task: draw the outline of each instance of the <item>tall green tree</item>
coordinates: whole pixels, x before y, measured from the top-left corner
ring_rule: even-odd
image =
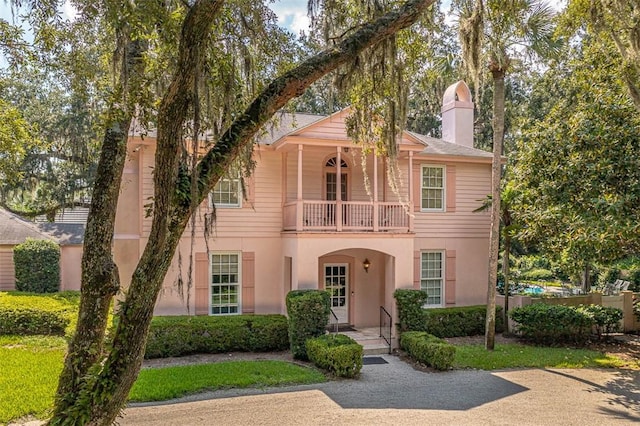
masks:
[[[274,17],[262,3],[247,0],[139,1],[106,0],[101,2],[76,2],[80,14],[77,24],[92,25],[112,41],[111,80],[105,86],[102,141],[85,238],[85,247],[82,263],[82,293],[78,326],[69,347],[59,384],[51,424],[111,424],[119,413],[141,366],[145,343],[156,299],[176,248],[193,214],[231,165],[251,149],[254,136],[274,114],[321,77],[356,60],[367,63],[364,53],[368,49],[379,64],[393,64],[394,35],[424,16],[434,0],[409,0],[367,9],[368,1],[326,2],[324,14],[348,11],[351,30],[334,39],[330,46],[298,63],[279,59],[287,53],[281,46],[288,40],[276,27]],[[157,146],[154,178],[153,219],[149,239],[118,312],[118,323],[106,347],[105,332],[110,301],[120,288],[117,266],[110,255],[118,195],[126,153],[127,135],[134,119],[144,125],[148,123],[157,128]],[[184,147],[185,139],[196,140],[205,130],[212,134],[207,152],[195,162]],[[36,21],[45,31],[57,31],[49,18]],[[395,128],[402,115],[397,114],[389,129]],[[382,84],[391,75],[377,75]],[[396,103],[384,111],[398,111]],[[323,2],[314,1],[314,9]]]
[[[549,253],[584,267],[596,261],[609,262],[640,249],[640,219],[637,207],[640,202],[640,119],[633,103],[626,93],[625,78],[616,72],[619,58],[615,47],[607,40],[586,36],[556,69],[547,71],[540,86],[553,87],[557,95],[544,107],[548,112],[541,121],[532,121],[523,133],[513,177],[522,185],[525,197],[520,210],[526,225],[522,235]],[[547,99],[544,95],[534,95],[534,100],[541,97]]]
[[[495,322],[496,288],[500,233],[500,183],[502,168],[505,110],[505,75],[510,71],[513,61],[526,59],[528,55],[548,55],[556,52],[557,44],[553,38],[553,10],[545,3],[533,0],[463,0],[458,3],[460,10],[460,37],[464,60],[470,74],[474,76],[475,87],[479,87],[480,75],[486,62],[493,84],[492,125],[493,133],[492,188],[490,247],[485,345],[488,350],[493,350],[495,345]]]
[[[626,87],[629,95],[636,109],[640,112],[640,1],[636,0],[570,0],[564,20],[565,26],[574,30],[583,25],[591,35],[597,37],[603,37],[613,44],[617,50],[620,59],[615,67]]]

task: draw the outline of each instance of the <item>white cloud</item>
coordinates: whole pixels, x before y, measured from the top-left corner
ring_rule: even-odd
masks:
[[[306,0],[280,0],[270,5],[270,8],[275,12],[278,17],[278,21],[279,25],[297,34],[302,30],[308,31],[310,23],[310,21],[307,15],[307,4]]]

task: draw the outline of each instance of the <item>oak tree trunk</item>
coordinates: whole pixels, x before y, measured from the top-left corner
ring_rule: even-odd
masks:
[[[119,320],[110,349],[104,357],[90,353],[102,345],[108,303],[102,304],[117,287],[112,280],[118,275],[112,261],[105,264],[114,267],[102,275],[102,280],[83,281],[83,306],[100,305],[100,309],[82,311],[80,322],[91,321],[86,316],[95,311],[103,318],[91,326],[90,330],[73,338],[78,348],[90,348],[83,353],[79,369],[72,360],[66,363],[51,424],[81,424],[104,425],[113,423],[124,405],[141,366],[148,331],[157,297],[177,246],[195,206],[199,205],[260,128],[291,99],[302,94],[313,82],[355,57],[364,50],[416,21],[435,0],[411,0],[398,9],[362,26],[337,45],[308,59],[269,84],[219,139],[198,165],[198,187],[196,204],[192,202],[190,194],[177,193],[177,181],[188,177],[179,175],[179,151],[183,142],[182,129],[193,101],[193,83],[198,66],[199,50],[204,48],[222,1],[198,0],[190,8],[182,27],[178,65],[173,79],[162,101],[158,116],[156,163],[154,171],[154,193],[153,220],[148,242],[132,277],[131,284],[119,309]],[[96,204],[90,214],[95,222],[110,214],[115,215],[117,198],[110,198],[108,203]],[[123,162],[104,163],[99,166],[119,168],[104,186],[117,195]],[[104,226],[106,233],[113,234],[113,221]],[[89,242],[85,246],[85,253],[92,253],[96,248]],[[77,385],[67,386],[66,381],[72,377]],[[87,267],[95,267],[102,264],[93,262]]]

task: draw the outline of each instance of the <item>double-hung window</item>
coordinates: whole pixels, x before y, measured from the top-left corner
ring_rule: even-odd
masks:
[[[220,179],[211,194],[211,202],[217,207],[227,208],[232,207],[241,207],[241,187],[240,176],[234,177],[224,177]]]
[[[211,258],[211,315],[237,314],[241,313],[241,274],[240,253],[212,253]]]
[[[426,211],[444,211],[445,201],[444,203],[445,185],[445,170],[444,166],[435,166],[423,165],[422,168],[421,191],[421,210]]]
[[[443,306],[444,286],[444,253],[441,251],[425,251],[421,253],[421,276],[420,285],[421,289],[427,292],[427,300],[425,306],[429,306],[436,307]]]

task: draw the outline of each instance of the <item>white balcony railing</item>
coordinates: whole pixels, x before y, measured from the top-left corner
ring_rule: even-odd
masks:
[[[357,231],[365,232],[392,231],[410,231],[411,224],[408,206],[399,203],[383,202],[325,201],[315,201],[304,200],[287,203],[284,207],[284,229],[302,231]]]

